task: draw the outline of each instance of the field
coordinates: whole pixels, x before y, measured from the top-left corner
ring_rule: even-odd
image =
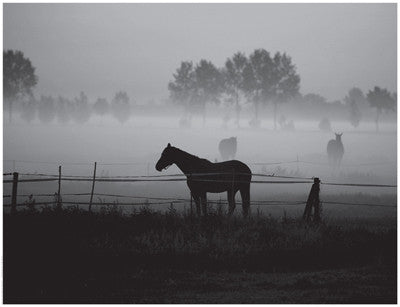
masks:
[[[375,133],[373,123],[362,123],[356,131],[346,122],[336,122],[332,123],[334,131],[342,131],[345,150],[343,165],[339,170],[333,171],[327,166],[326,145],[329,140],[334,137],[333,133],[324,133],[318,130],[318,121],[296,121],[296,132],[272,131],[272,122],[264,121],[261,129],[250,129],[243,118],[243,128],[237,129],[231,125],[226,128],[221,128],[221,120],[217,118],[208,119],[204,128],[200,119],[195,118],[191,129],[178,129],[179,117],[146,116],[133,118],[123,125],[109,119],[93,118],[87,125],[77,126],[73,124],[61,125],[57,124],[43,125],[35,122],[29,125],[17,121],[4,127],[4,172],[8,172],[58,174],[58,165],[62,165],[62,175],[93,176],[93,162],[98,161],[97,176],[159,175],[154,166],[167,142],[177,147],[212,161],[219,160],[218,143],[223,137],[238,136],[238,150],[236,158],[248,164],[254,173],[259,173],[303,177],[318,177],[324,182],[382,184],[397,184],[396,159],[396,125],[392,123],[381,123],[381,133]],[[145,183],[138,183],[96,183],[95,192],[145,197],[190,198],[185,182]],[[324,185],[321,190],[321,200],[353,202],[358,199],[362,202],[370,201],[374,203],[395,205],[397,197],[393,188],[338,187]],[[311,185],[298,184],[288,185],[281,184],[269,185],[253,184],[251,188],[251,200],[261,200],[302,201],[306,200]],[[57,183],[19,184],[18,195],[53,193],[57,191]],[[62,182],[62,193],[88,193],[91,189],[91,183]],[[97,202],[124,202],[124,198],[106,197],[95,197]],[[334,205],[324,208],[329,215],[335,215],[338,209],[355,210]],[[87,202],[89,198],[64,196],[63,201],[80,201]],[[182,172],[174,165],[161,174],[175,174]],[[380,209],[378,214],[385,216],[392,216],[394,212],[388,209]],[[215,194],[208,197],[215,200],[225,199],[225,195]],[[4,194],[11,194],[11,184],[4,185]],[[283,211],[276,208],[267,208],[275,213],[281,215]],[[20,197],[18,203],[26,202],[28,197]],[[48,201],[37,196],[36,201]],[[356,209],[362,216],[365,211]],[[292,208],[283,208],[287,211]]]
[[[4,303],[396,303],[396,220],[362,219],[324,222],[318,226],[305,224],[300,219],[274,218],[260,214],[254,215],[248,220],[238,217],[229,218],[219,210],[212,211],[208,217],[200,219],[187,213],[179,213],[172,209],[164,214],[153,212],[145,207],[130,215],[122,215],[116,207],[109,207],[94,215],[78,209],[55,210],[48,208],[40,212],[32,211],[20,211],[14,216],[4,215]]]
[[[305,224],[301,219],[305,204],[293,206],[291,202],[306,201],[312,184],[251,184],[252,213],[250,219],[242,219],[238,205],[235,216],[228,218],[224,203],[210,205],[210,216],[201,218],[191,215],[189,202],[146,205],[151,198],[189,198],[186,182],[121,182],[96,182],[95,193],[127,195],[131,197],[96,196],[95,201],[103,204],[88,214],[86,205],[56,207],[51,205],[32,208],[21,207],[13,217],[4,209],[4,297],[6,303],[395,303],[397,299],[397,193],[394,187],[331,186],[323,183],[397,184],[396,159],[397,135],[395,123],[382,123],[380,133],[375,133],[373,123],[364,123],[356,130],[342,122],[334,123],[334,129],[343,133],[345,152],[342,168],[333,170],[327,166],[326,143],[335,135],[318,131],[316,122],[296,122],[296,132],[273,131],[271,122],[264,121],[261,129],[222,127],[219,118],[208,118],[205,128],[197,118],[190,129],[178,129],[178,117],[170,116],[135,117],[123,125],[108,119],[92,118],[90,123],[83,126],[33,123],[29,125],[17,121],[4,127],[4,172],[18,171],[21,178],[32,178],[32,174],[57,174],[61,164],[63,175],[92,176],[94,161],[98,162],[97,176],[160,175],[153,167],[167,143],[212,161],[219,160],[218,143],[221,138],[234,136],[238,138],[237,159],[247,163],[254,173],[310,178],[316,176],[321,179],[322,223],[318,225]],[[32,194],[37,204],[50,199],[36,194],[55,194],[58,182],[19,183],[17,203],[28,203],[28,195]],[[74,201],[87,203],[90,196],[72,196],[66,194],[91,192],[91,182],[63,182],[61,188],[62,202]],[[208,195],[211,200],[225,200],[226,194]],[[181,172],[172,165],[164,174],[176,174]],[[3,194],[11,194],[11,184],[3,184]],[[280,202],[272,206],[260,206],[257,201]]]

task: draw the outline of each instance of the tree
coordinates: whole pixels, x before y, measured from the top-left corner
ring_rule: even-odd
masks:
[[[255,106],[255,117],[253,120],[253,126],[259,126],[258,114],[259,110],[259,105],[272,97],[272,84],[273,62],[270,56],[269,52],[263,49],[256,49],[249,57],[249,62],[244,71],[244,79],[245,90],[248,96]]]
[[[273,59],[265,49],[256,49],[249,57],[248,63],[243,71],[244,81],[244,89],[247,95],[255,106],[255,124],[259,125],[258,117],[259,105],[272,101],[274,105],[274,127],[276,130],[276,119],[277,107],[279,103],[285,102],[299,94],[299,88],[300,78],[296,71],[296,67],[292,63],[290,57],[285,54],[276,53]]]
[[[74,111],[74,119],[76,123],[81,124],[82,124],[88,121],[90,117],[90,111],[89,107],[88,98],[84,92],[80,92],[80,96],[75,98]]]
[[[95,114],[102,116],[103,116],[107,113],[109,109],[109,105],[106,99],[104,98],[98,98],[95,103],[93,107]]]
[[[231,100],[235,104],[236,116],[236,125],[239,126],[240,110],[241,112],[240,103],[240,99],[243,94],[244,96],[244,71],[246,67],[248,61],[246,57],[243,53],[237,52],[232,57],[227,59],[225,63],[224,78],[224,88]]]
[[[273,82],[274,86],[273,91],[274,100],[273,98],[274,106],[274,129],[276,129],[276,125],[277,109],[278,103],[286,102],[295,97],[299,94],[300,85],[300,76],[296,72],[296,67],[291,63],[291,58],[284,53],[281,55],[279,52],[275,54],[273,61],[274,61],[275,72],[273,75]]]
[[[56,112],[55,107],[54,98],[51,96],[44,96],[42,95],[40,100],[39,103],[38,110],[38,114],[39,120],[43,123],[50,123],[55,117]]]
[[[35,69],[28,58],[25,58],[23,52],[19,51],[8,50],[3,52],[3,99],[5,103],[4,106],[8,106],[9,110],[9,119],[12,120],[12,105],[14,101],[18,101],[24,98],[32,96],[32,89],[37,84],[38,78],[35,74]]]
[[[223,82],[222,76],[219,70],[209,61],[203,59],[196,66],[195,70],[194,99],[192,99],[192,103],[194,103],[196,109],[200,111],[203,115],[203,126],[205,122],[205,111],[207,102],[219,103],[221,101],[219,99],[222,92],[223,87],[222,80]]]
[[[350,89],[347,96],[345,97],[344,101],[347,106],[348,106],[350,114],[349,113],[349,118],[350,122],[353,126],[354,127],[358,127],[359,123],[361,119],[361,111],[359,110],[359,106],[364,104],[365,102],[365,97],[362,91],[358,88],[354,87],[355,88]]]
[[[193,64],[192,62],[187,61],[185,62],[181,62],[180,66],[173,75],[174,81],[169,81],[168,88],[170,93],[170,97],[173,102],[184,106],[185,112],[185,118],[181,119],[185,122],[190,121],[191,113],[191,103],[194,97],[194,92],[195,76]]]
[[[130,116],[130,109],[129,98],[126,92],[120,91],[115,94],[115,95],[112,101],[112,110],[113,114],[122,124],[128,120]]]
[[[379,118],[383,110],[390,111],[395,111],[397,100],[397,99],[395,101],[395,97],[397,98],[397,93],[395,96],[391,94],[387,89],[382,89],[379,87],[375,86],[373,91],[369,91],[367,95],[367,99],[371,107],[375,107],[376,109],[376,117],[375,121],[376,125],[376,131],[379,131]]]
[[[57,121],[63,124],[64,124],[70,121],[72,116],[74,113],[74,104],[68,99],[61,96],[59,96],[57,100],[56,113]]]
[[[38,104],[34,96],[32,94],[28,99],[22,102],[22,106],[21,113],[20,113],[22,120],[23,118],[26,122],[30,123],[35,119],[37,111],[37,104]]]
[[[304,95],[302,99],[303,101],[308,103],[312,105],[312,106],[316,106],[326,104],[327,102],[326,98],[318,94],[313,93],[309,93],[305,95]]]

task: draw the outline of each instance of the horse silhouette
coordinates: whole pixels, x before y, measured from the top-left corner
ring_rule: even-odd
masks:
[[[172,164],[176,164],[179,169],[187,176],[187,184],[190,190],[196,205],[197,214],[201,216],[201,208],[204,216],[207,214],[207,193],[216,193],[227,192],[229,207],[229,215],[233,214],[235,207],[235,194],[239,191],[241,192],[243,216],[248,216],[250,207],[250,185],[252,174],[248,166],[240,161],[234,160],[217,163],[213,163],[209,161],[190,154],[178,148],[172,146],[168,143],[167,147],[163,151],[155,167],[157,171],[161,171]]]
[[[235,137],[230,137],[232,138],[223,139],[220,141],[219,146],[219,151],[223,160],[234,159],[236,154],[237,148],[237,138]]]
[[[331,139],[328,143],[327,147],[327,151],[329,162],[332,167],[339,167],[344,153],[344,148],[343,144],[341,140],[341,137],[343,133],[339,134],[335,133],[336,138],[335,140]]]

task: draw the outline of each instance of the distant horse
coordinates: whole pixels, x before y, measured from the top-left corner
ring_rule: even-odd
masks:
[[[248,166],[240,161],[234,160],[217,163],[213,163],[209,161],[190,154],[180,149],[174,147],[169,144],[163,151],[155,167],[157,171],[161,171],[172,164],[176,164],[179,169],[187,176],[187,184],[191,192],[193,198],[196,204],[197,214],[201,216],[201,208],[204,215],[207,215],[207,192],[216,193],[227,192],[229,207],[229,215],[233,214],[235,207],[235,194],[240,191],[242,202],[243,215],[248,217],[250,205],[250,185],[252,174]]]
[[[328,156],[329,162],[332,167],[339,167],[344,153],[344,148],[343,144],[341,140],[341,137],[343,133],[339,134],[335,133],[336,138],[334,141],[333,139],[328,142],[327,149]]]
[[[237,148],[237,138],[235,137],[230,137],[232,138],[223,139],[220,141],[219,146],[219,151],[223,160],[234,159],[236,154]]]

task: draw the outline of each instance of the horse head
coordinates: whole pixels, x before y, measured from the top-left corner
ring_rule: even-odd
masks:
[[[173,147],[168,143],[167,147],[164,149],[159,160],[158,161],[155,167],[157,171],[162,171],[162,170],[167,168],[175,162],[174,159],[174,154]]]
[[[335,133],[336,139],[336,141],[341,141],[341,137],[343,133]]]

